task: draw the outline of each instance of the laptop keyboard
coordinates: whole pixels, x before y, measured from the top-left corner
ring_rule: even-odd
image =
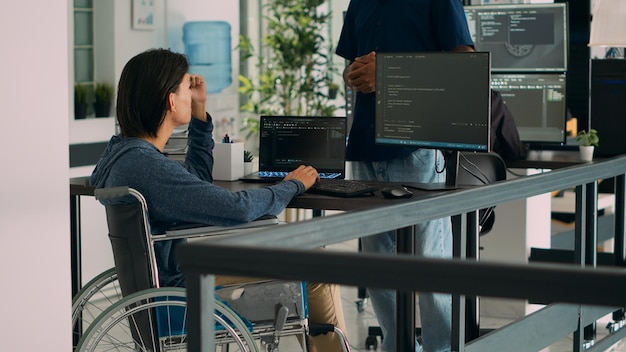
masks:
[[[260,177],[281,178],[285,178],[283,177],[287,176],[288,172],[270,171],[259,171],[258,173]],[[342,175],[339,173],[319,173],[319,177],[322,179],[336,179]]]
[[[375,192],[378,188],[362,182],[352,180],[338,179],[322,179],[307,191],[313,193],[323,194],[340,197],[352,197]]]
[[[258,173],[260,177],[275,178],[284,178],[286,175],[287,177],[288,172],[268,171],[259,171]]]

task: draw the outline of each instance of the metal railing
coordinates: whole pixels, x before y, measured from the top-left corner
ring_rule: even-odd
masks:
[[[349,212],[244,234],[196,242],[180,247],[177,257],[188,279],[188,302],[193,316],[189,316],[190,348],[203,351],[212,349],[209,324],[205,299],[213,294],[212,274],[240,275],[324,282],[411,291],[447,292],[452,294],[531,299],[555,303],[508,326],[466,343],[464,337],[456,338],[452,349],[462,351],[501,351],[515,345],[511,340],[519,340],[525,350],[538,350],[574,331],[577,340],[582,339],[581,329],[595,319],[626,305],[626,272],[620,266],[595,268],[595,243],[597,212],[597,180],[616,177],[615,255],[617,265],[624,264],[624,212],[626,155],[469,189],[460,190],[408,202]],[[479,209],[576,186],[576,265],[542,264],[517,265],[459,260],[428,259],[402,255],[392,256],[312,250],[317,247],[391,230],[406,228],[422,222],[448,216],[461,216]],[[598,348],[624,336],[620,331],[593,348]],[[574,341],[574,350],[583,344]],[[537,331],[545,332],[538,338]],[[425,278],[413,281],[411,277]]]

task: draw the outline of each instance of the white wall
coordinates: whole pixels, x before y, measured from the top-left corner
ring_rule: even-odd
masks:
[[[0,101],[3,107],[0,163],[2,171],[0,178],[0,265],[2,312],[2,325],[0,336],[3,351],[71,351],[70,321],[71,301],[69,224],[68,145],[68,34],[66,1],[39,1],[14,1],[0,13],[0,32],[4,34],[0,71],[3,83],[0,87]]]

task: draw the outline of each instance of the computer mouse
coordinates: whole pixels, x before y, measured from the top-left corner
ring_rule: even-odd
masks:
[[[381,190],[382,195],[386,198],[408,198],[412,197],[413,193],[407,188],[402,186],[393,186],[389,187],[386,187]]]

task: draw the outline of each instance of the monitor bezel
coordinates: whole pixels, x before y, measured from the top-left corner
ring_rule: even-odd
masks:
[[[485,84],[486,104],[485,110],[486,116],[486,140],[475,143],[455,143],[450,141],[432,140],[420,139],[422,140],[413,140],[391,139],[377,136],[380,127],[379,123],[381,118],[379,111],[380,94],[382,89],[381,82],[377,76],[376,85],[376,96],[375,133],[375,143],[381,145],[389,146],[408,147],[423,148],[453,151],[468,151],[487,152],[491,151],[491,93],[490,95],[491,74],[490,69],[487,69],[483,78],[487,82],[482,82]],[[417,55],[422,56],[426,55],[440,58],[447,55],[477,55],[485,56],[488,61],[488,67],[490,66],[490,52],[423,52],[403,53],[394,52],[390,53],[377,53],[377,58],[376,63],[378,72],[383,61],[379,59],[390,56],[405,55]],[[450,100],[450,106],[459,106],[462,111],[464,108]],[[441,72],[442,75],[450,74],[446,69],[446,72]]]

